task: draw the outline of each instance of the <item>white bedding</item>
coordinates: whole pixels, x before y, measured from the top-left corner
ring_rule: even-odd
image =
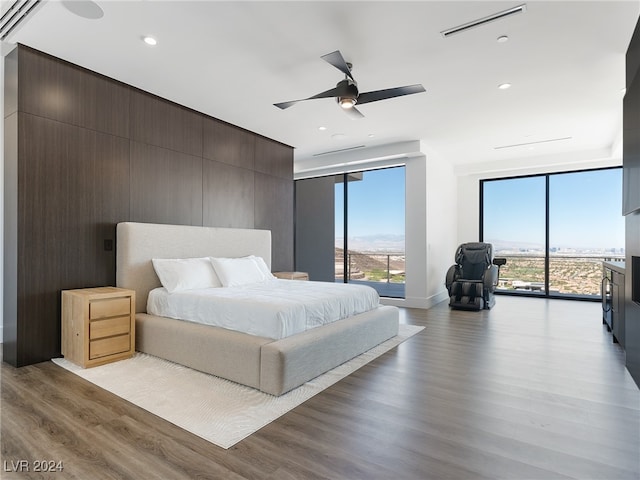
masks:
[[[266,282],[237,287],[211,288],[170,293],[163,287],[152,290],[148,297],[147,310],[150,314],[222,327],[266,338],[279,339],[313,328],[377,308],[379,304],[379,295],[373,288],[362,285],[335,283],[273,279]]]

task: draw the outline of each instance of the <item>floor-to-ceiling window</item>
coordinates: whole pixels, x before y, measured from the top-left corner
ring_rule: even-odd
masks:
[[[404,298],[405,270],[405,167],[394,167],[339,175],[335,177],[335,245],[336,281],[355,283],[365,283],[375,288],[381,296],[400,298]]]
[[[533,177],[513,178],[490,181],[483,181],[482,186],[482,202],[483,207],[482,240],[493,244],[495,256],[508,257],[508,261],[501,271],[499,289],[511,289],[534,294],[544,293],[545,277],[545,220],[546,216],[545,201],[546,180],[542,175]]]
[[[501,268],[499,290],[522,294],[597,299],[600,295],[603,260],[624,259],[624,218],[622,214],[622,168],[607,168],[594,170],[486,180],[481,181],[481,239],[494,245],[494,256],[507,257],[507,264]]]

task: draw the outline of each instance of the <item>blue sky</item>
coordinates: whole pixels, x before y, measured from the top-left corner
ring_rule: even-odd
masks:
[[[550,175],[550,247],[601,248],[624,248],[624,218],[621,213],[622,195],[622,168]],[[484,182],[484,239],[488,241],[544,243],[545,207],[545,176],[538,176],[488,182]]]
[[[606,169],[572,173],[550,175],[550,246],[564,248],[615,248],[620,249],[624,247],[624,218],[621,213],[622,193],[622,169]],[[534,176],[503,180],[484,182],[484,240],[489,241],[513,242],[545,245],[545,176]],[[390,168],[364,172],[363,180],[349,182],[349,237],[359,237],[373,235],[404,235],[405,227],[404,207],[405,203],[405,168]],[[342,183],[336,185],[336,237],[342,237],[343,217]]]
[[[372,235],[404,235],[405,231],[405,167],[391,168],[363,172],[363,181],[350,181],[348,185],[349,221],[349,237],[358,237]],[[342,184],[336,184],[336,237],[343,237],[343,195]]]

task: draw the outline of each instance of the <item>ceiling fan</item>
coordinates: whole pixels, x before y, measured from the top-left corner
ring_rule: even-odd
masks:
[[[348,114],[354,118],[360,118],[365,117],[355,106],[396,97],[425,92],[424,87],[420,84],[392,88],[381,90],[360,93],[357,87],[357,83],[354,78],[351,72],[352,64],[346,62],[343,57],[340,51],[336,51],[322,56],[321,58],[345,74],[345,79],[339,82],[336,87],[305,99],[283,102],[274,104],[277,108],[286,109],[301,101],[323,98],[330,98],[335,97],[337,102]]]

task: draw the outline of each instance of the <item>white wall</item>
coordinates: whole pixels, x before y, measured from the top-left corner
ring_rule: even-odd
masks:
[[[479,240],[479,180],[487,177],[476,175],[471,175],[467,176],[457,176],[457,204],[461,206],[458,210],[456,218],[456,227],[457,241],[458,245],[468,242],[474,242]]]
[[[395,305],[423,308],[428,307],[427,290],[428,281],[427,272],[427,199],[425,186],[427,171],[425,155],[417,153],[415,157],[405,159],[405,299],[384,299],[383,303]]]
[[[427,202],[427,296],[432,304],[449,299],[445,286],[445,278],[447,270],[454,262],[455,251],[459,243],[457,234],[458,200],[458,184],[452,164],[422,144],[422,150],[427,156],[427,180],[426,184]]]

